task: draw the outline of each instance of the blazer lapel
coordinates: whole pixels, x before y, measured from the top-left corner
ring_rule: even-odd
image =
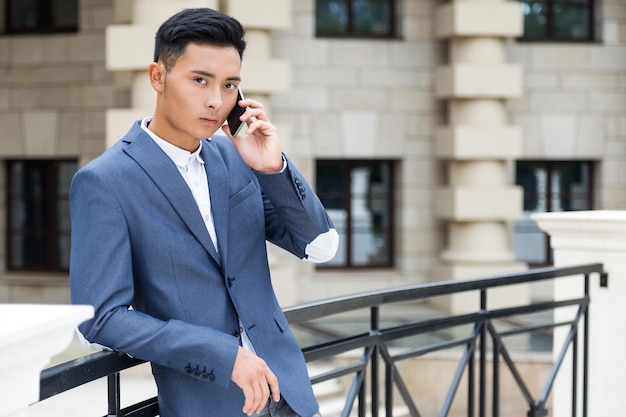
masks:
[[[205,162],[205,169],[207,174],[214,225],[216,232],[218,245],[221,259],[227,259],[227,253],[229,210],[229,184],[228,171],[223,159],[215,143],[210,141],[204,141],[201,153],[202,158]]]
[[[172,206],[186,224],[192,233],[217,263],[221,264],[220,257],[215,248],[209,235],[192,193],[173,162],[143,130],[137,123],[127,137],[127,142],[133,142],[125,148],[125,152],[139,164],[170,202]]]

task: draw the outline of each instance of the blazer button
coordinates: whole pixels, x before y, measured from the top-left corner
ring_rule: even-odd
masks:
[[[241,334],[240,335],[240,331],[236,330],[232,332],[232,335],[237,338],[239,338]]]
[[[193,372],[193,368],[190,366],[190,362],[184,369],[187,373],[191,374]]]
[[[234,282],[236,278],[234,277],[228,277],[227,280],[227,284],[228,288],[232,288],[233,284],[233,282]]]

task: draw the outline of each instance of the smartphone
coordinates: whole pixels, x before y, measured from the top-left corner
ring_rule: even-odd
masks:
[[[240,120],[240,116],[246,111],[246,108],[242,107],[238,104],[240,100],[243,100],[244,98],[241,88],[239,86],[237,100],[235,105],[226,119],[232,136],[236,136],[240,131],[242,127],[246,125],[245,123]]]

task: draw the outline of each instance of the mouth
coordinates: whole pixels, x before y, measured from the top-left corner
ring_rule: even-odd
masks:
[[[199,119],[201,124],[208,126],[214,126],[218,124],[218,120],[214,119],[200,117],[202,118]]]

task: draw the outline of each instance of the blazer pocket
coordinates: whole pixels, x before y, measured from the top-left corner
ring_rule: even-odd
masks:
[[[274,312],[274,320],[278,327],[281,332],[283,333],[289,329],[288,321],[287,320],[282,311],[280,308]]]
[[[236,193],[229,198],[229,207],[232,208],[241,202],[254,193],[258,189],[254,181],[250,181],[246,186]]]

